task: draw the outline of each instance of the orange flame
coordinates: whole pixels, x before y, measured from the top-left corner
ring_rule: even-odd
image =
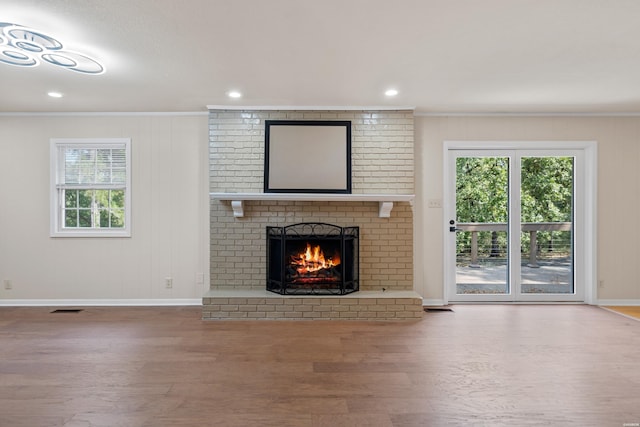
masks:
[[[323,269],[327,269],[336,266],[340,264],[340,258],[338,252],[331,257],[325,257],[324,253],[319,245],[313,247],[307,242],[305,251],[297,255],[292,256],[291,265],[295,266],[298,273],[301,274],[306,274],[315,272]]]

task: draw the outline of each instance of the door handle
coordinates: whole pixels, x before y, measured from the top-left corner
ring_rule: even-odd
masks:
[[[449,230],[450,232],[463,231],[459,228],[456,228],[455,226],[451,226],[450,228],[449,226]]]

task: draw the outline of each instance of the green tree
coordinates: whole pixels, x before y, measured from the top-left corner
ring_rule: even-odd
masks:
[[[523,222],[560,222],[571,221],[573,197],[573,157],[527,157],[522,159],[521,172],[521,213]]]
[[[462,157],[457,159],[456,170],[456,196],[457,218],[458,222],[467,223],[506,223],[508,216],[508,179],[509,157]],[[490,247],[489,257],[498,257],[506,246],[506,233],[492,232],[478,232],[479,247]],[[457,245],[459,253],[470,247],[471,233],[458,233]]]
[[[508,193],[509,157],[459,157],[456,164],[456,215],[459,223],[506,223],[508,219]],[[521,222],[572,222],[573,202],[574,159],[570,157],[524,157],[521,162]],[[485,256],[494,257],[504,255],[507,236],[505,232],[478,232],[479,246],[485,248]],[[538,232],[538,245],[556,250],[570,250],[570,232],[556,232]],[[457,246],[458,253],[464,253],[470,246],[471,233],[458,233]],[[529,233],[522,233],[521,244],[524,249],[529,248]]]
[[[522,159],[521,168],[521,214],[522,222],[571,222],[573,211],[574,158],[570,157],[527,157]],[[549,252],[554,251],[566,252],[571,250],[571,231],[546,231],[537,233],[538,248],[547,247]],[[526,233],[522,238],[522,246],[528,248],[529,242],[529,237]]]
[[[509,157],[470,157],[457,159],[456,172],[457,179],[456,186],[456,197],[457,217],[459,222],[498,223],[507,221],[508,207],[508,179]]]

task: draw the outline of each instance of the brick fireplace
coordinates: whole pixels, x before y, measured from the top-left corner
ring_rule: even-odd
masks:
[[[409,110],[395,111],[293,111],[219,110],[211,109],[210,115],[211,263],[211,290],[203,297],[203,319],[241,318],[338,319],[403,319],[420,317],[422,313],[421,298],[413,290],[413,214],[410,201],[414,191],[413,112]],[[349,120],[352,124],[352,194],[331,196],[317,195],[264,195],[264,120]],[[315,295],[279,295],[266,291],[267,271],[267,227],[284,227],[300,223],[322,223],[359,228],[359,291],[339,296]]]

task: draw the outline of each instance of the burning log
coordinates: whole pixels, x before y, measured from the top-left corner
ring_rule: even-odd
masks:
[[[319,245],[313,246],[309,243],[306,243],[306,249],[301,253],[292,255],[290,258],[290,264],[288,265],[295,268],[299,274],[312,273],[332,268],[340,264],[340,255],[337,253],[330,257],[326,257],[324,253]]]
[[[340,265],[340,255],[337,253],[330,257],[326,256],[319,245],[313,246],[307,242],[305,248],[301,253],[294,254],[289,257],[290,261],[286,268],[286,274],[287,280],[293,283],[305,283],[309,284],[316,283],[335,283],[341,281],[341,274],[339,269],[336,267]]]

